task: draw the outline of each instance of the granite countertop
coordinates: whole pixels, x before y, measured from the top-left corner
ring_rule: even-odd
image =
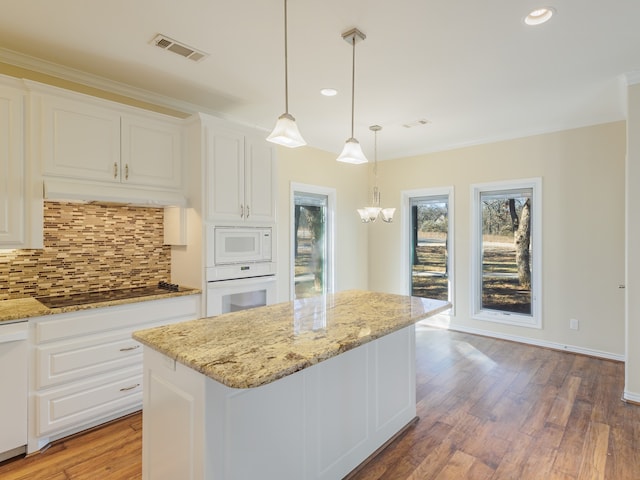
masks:
[[[157,294],[124,299],[115,299],[79,305],[68,306],[57,308],[49,308],[42,304],[35,298],[23,298],[0,301],[0,323],[7,322],[25,321],[29,318],[39,316],[71,312],[96,308],[106,307],[173,297],[187,295],[200,294],[201,290],[182,287],[180,292],[168,291]]]
[[[145,345],[231,388],[250,388],[264,385],[369,342],[450,308],[450,303],[444,301],[364,291],[347,291],[334,294],[283,303],[134,332],[133,337]]]

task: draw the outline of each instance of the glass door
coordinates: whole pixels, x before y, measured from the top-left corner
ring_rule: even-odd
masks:
[[[294,198],[294,282],[294,298],[297,299],[320,295],[327,293],[328,265],[327,259],[328,255],[327,215],[328,201],[327,195],[294,191]]]
[[[450,233],[449,210],[449,195],[431,195],[420,197],[411,197],[410,202],[411,254],[411,295],[420,297],[451,301],[450,264],[450,243],[452,239]]]

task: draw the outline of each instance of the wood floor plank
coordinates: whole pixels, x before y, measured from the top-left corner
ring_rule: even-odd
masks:
[[[582,461],[578,478],[580,480],[603,480],[605,477],[605,472],[608,455],[609,426],[601,423],[592,423],[589,429],[581,457]]]
[[[624,367],[622,363],[418,325],[416,330],[417,412],[421,419],[354,475],[349,480],[580,480],[586,479],[640,480],[640,407],[620,401],[624,383]],[[142,415],[136,414],[88,432],[59,441],[41,453],[0,463],[0,480],[136,480],[141,478],[141,451]]]
[[[581,378],[574,376],[567,376],[564,383],[560,389],[547,418],[547,421],[554,424],[562,427],[566,426],[568,420],[574,405],[576,396],[581,383]]]
[[[560,444],[554,465],[554,469],[558,474],[562,473],[576,478],[580,471],[581,457],[589,428],[592,406],[591,402],[581,400],[577,400],[574,405],[572,412],[567,423],[567,428]]]

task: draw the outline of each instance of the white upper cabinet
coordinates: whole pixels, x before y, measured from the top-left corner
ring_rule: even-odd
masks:
[[[275,197],[277,193],[275,182],[276,178],[275,165],[275,156],[274,147],[261,137],[250,136],[245,138],[245,202],[251,209],[245,213],[246,220],[261,222],[275,222]]]
[[[55,96],[44,95],[40,96],[42,173],[46,175],[55,175],[69,178],[88,179],[102,181],[119,182],[121,173],[120,158],[120,113],[112,110],[83,102]]]
[[[37,197],[36,192],[41,193],[33,185],[25,155],[25,101],[27,92],[18,81],[0,76],[0,249],[27,248],[42,248],[42,199]]]
[[[67,185],[74,198],[82,200],[82,191],[78,181],[100,182],[96,186],[107,186],[105,191],[96,190],[95,198],[89,188],[86,200],[104,199],[117,201],[120,194],[126,202],[127,192],[118,187],[137,187],[128,189],[134,191],[138,187],[149,190],[149,203],[172,204],[173,197],[154,196],[153,191],[166,191],[181,192],[183,185],[183,152],[184,120],[56,88],[28,82],[32,92],[31,96],[33,117],[35,122],[33,133],[34,150],[38,152],[41,172],[45,177],[45,196],[49,183],[56,189],[60,189],[60,185]],[[65,196],[56,191],[55,196]],[[65,184],[60,181],[71,181]]]
[[[238,222],[271,223],[275,221],[275,162],[274,149],[261,137],[221,127],[210,128],[207,140],[209,153],[206,159],[206,178],[205,185],[207,204],[207,220],[215,222]]]
[[[0,149],[0,248],[24,242],[25,184],[25,166],[23,148],[23,102],[24,94],[18,90],[0,85],[0,145],[3,145]]]
[[[170,119],[157,120],[146,116],[139,116],[127,115],[122,117],[121,122],[121,179],[132,184],[146,185],[179,189],[182,185],[182,163],[181,154],[183,130],[182,121]]]
[[[205,179],[205,185],[207,204],[207,216],[208,220],[235,221],[244,220],[244,134],[221,128],[217,128],[211,131],[207,139],[209,153],[206,158]]]

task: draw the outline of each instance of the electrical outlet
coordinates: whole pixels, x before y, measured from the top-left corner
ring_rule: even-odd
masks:
[[[569,324],[569,328],[573,330],[579,330],[579,320],[572,318],[571,317]]]

